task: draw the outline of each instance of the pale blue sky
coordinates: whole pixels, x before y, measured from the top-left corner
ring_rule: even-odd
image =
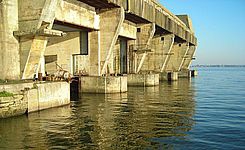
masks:
[[[196,54],[196,59],[192,64],[245,64],[245,0],[159,0],[166,8],[175,14],[187,14],[191,17],[194,29],[196,33],[196,37],[198,38],[198,46]]]

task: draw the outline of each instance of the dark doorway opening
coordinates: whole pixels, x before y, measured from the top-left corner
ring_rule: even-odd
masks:
[[[120,39],[120,73],[123,74],[127,74],[127,40],[125,39]]]

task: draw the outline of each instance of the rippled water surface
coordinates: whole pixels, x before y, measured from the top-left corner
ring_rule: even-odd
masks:
[[[161,86],[144,88],[138,87],[129,87],[128,93],[103,95],[101,94],[87,94],[81,95],[78,101],[72,101],[70,106],[55,108],[23,116],[0,120],[0,149],[110,149],[196,149],[245,149],[245,68],[199,68],[199,76],[191,81],[185,80],[181,80],[170,84],[166,82],[159,85]]]

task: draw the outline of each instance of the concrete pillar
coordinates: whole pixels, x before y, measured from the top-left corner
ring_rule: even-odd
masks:
[[[14,37],[13,35],[13,31],[17,31],[18,29],[18,0],[1,0],[0,5],[0,79],[19,79],[20,77],[20,59],[19,48],[18,37]]]
[[[101,75],[108,73],[114,73],[113,60],[113,55],[114,47],[118,38],[120,31],[121,27],[122,27],[125,16],[123,8],[112,8],[114,9],[105,10],[101,10],[100,14],[99,12],[100,18],[100,55]]]
[[[42,76],[45,76],[45,58],[46,57],[42,56],[40,62],[40,66],[39,73],[42,73]]]
[[[144,87],[155,86],[159,85],[159,74],[128,74],[128,78],[127,81],[128,86],[140,86]]]
[[[179,72],[178,77],[181,78],[190,78],[191,76],[191,71],[188,69],[181,69]]]
[[[190,71],[191,77],[196,77],[198,74],[197,70],[192,70]]]
[[[101,75],[100,71],[101,73],[100,67],[101,69],[100,54],[101,54],[100,49],[100,31],[93,31],[89,33],[89,37],[90,51],[89,57],[90,61],[90,75],[93,76],[99,76]]]
[[[34,74],[37,74],[39,70],[41,62],[41,58],[44,57],[44,53],[46,48],[47,42],[47,37],[41,36],[35,36],[33,40],[29,40],[26,42],[21,42],[21,51],[23,55],[21,55],[21,64],[24,65],[20,67],[23,68],[22,72],[22,79],[29,79],[33,78]],[[24,55],[25,51],[27,55]]]
[[[103,94],[110,93],[120,93],[127,92],[127,76],[82,76],[80,79],[81,83],[80,88],[81,86],[80,92],[83,93],[105,93]]]
[[[179,72],[164,72],[160,73],[159,77],[160,75],[159,80],[162,81],[177,81],[178,80],[178,76]]]
[[[120,40],[119,37],[114,47],[113,60],[114,63],[113,64],[115,73],[118,74],[120,74]]]

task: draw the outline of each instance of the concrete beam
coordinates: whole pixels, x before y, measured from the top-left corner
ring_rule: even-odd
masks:
[[[76,25],[81,26],[92,29],[98,30],[99,28],[99,15],[97,15],[94,8],[88,5],[78,1],[68,1],[60,0],[60,1],[55,12],[55,19],[60,21]]]
[[[115,45],[119,35],[121,27],[122,27],[125,16],[123,8],[115,8],[107,10],[102,10],[100,14],[100,39],[101,51],[100,62],[102,66],[100,74],[101,73],[102,75],[108,73],[113,73],[114,68],[113,67],[113,61],[111,56],[112,56],[114,48]]]
[[[120,36],[132,39],[136,39],[137,38],[136,33],[137,33],[137,29],[136,24],[134,24],[131,22],[125,20],[120,30],[119,36],[120,34]]]
[[[55,37],[61,37],[66,35],[67,34],[63,32],[58,30],[46,29],[39,29],[41,30],[26,31],[14,31],[14,36],[20,36],[18,37],[25,36],[40,36]]]

